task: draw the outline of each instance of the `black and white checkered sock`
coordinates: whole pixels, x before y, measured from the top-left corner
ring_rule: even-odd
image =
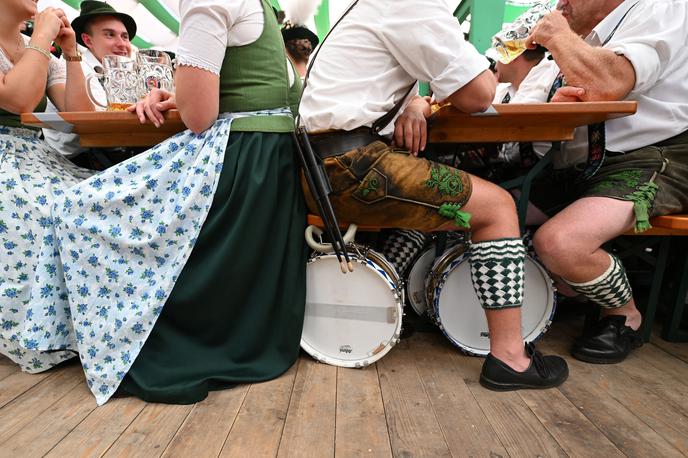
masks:
[[[525,253],[525,248],[520,237],[479,242],[471,244],[469,261],[471,266],[471,276],[474,289],[480,303],[484,309],[498,309],[522,306],[523,300]]]
[[[608,253],[611,261],[609,268],[600,276],[587,282],[579,283],[564,280],[573,290],[604,308],[617,308],[626,305],[632,298],[632,291],[624,268],[619,259]]]

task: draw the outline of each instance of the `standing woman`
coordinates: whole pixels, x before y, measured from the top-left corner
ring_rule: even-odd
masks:
[[[40,245],[51,223],[50,212],[54,199],[70,186],[89,176],[91,172],[74,166],[40,140],[38,135],[41,131],[22,127],[18,115],[23,112],[44,111],[46,104],[46,94],[61,111],[86,111],[94,109],[87,96],[74,33],[63,11],[49,7],[37,14],[36,2],[29,0],[0,0],[0,134],[0,354],[5,355],[29,372],[41,372],[74,354],[62,351],[47,353],[40,351],[36,340],[29,335],[42,334],[51,350],[69,348],[68,345],[52,345],[51,336],[32,320],[35,315],[44,311],[34,310],[31,298]],[[66,69],[48,51],[53,40],[60,45],[67,60]],[[30,39],[20,34],[21,24],[34,17],[34,32]],[[56,328],[61,329],[69,325],[67,321],[53,319]],[[55,289],[55,285],[49,282],[44,286]]]
[[[135,107],[142,121],[164,122],[160,112],[176,106],[189,130],[72,188],[57,204],[54,215],[59,220],[55,234],[60,246],[59,264],[65,272],[73,324],[87,380],[99,403],[105,402],[118,387],[149,402],[192,403],[205,399],[209,391],[274,378],[288,370],[298,357],[305,305],[305,269],[307,253],[303,237],[306,217],[291,134],[295,124],[290,109],[300,82],[289,70],[280,31],[273,11],[266,0],[181,0],[181,27],[175,79],[176,95],[157,91]]]

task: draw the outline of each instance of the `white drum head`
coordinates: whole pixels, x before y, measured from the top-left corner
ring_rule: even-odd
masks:
[[[414,262],[409,272],[406,286],[406,290],[408,301],[416,313],[420,316],[425,316],[428,308],[426,296],[426,278],[431,268],[435,258],[435,246],[433,245],[424,251]]]
[[[434,311],[439,325],[450,340],[463,351],[476,355],[488,355],[490,346],[488,328],[483,308],[479,303],[472,284],[468,256],[464,254],[451,264],[456,266],[448,272],[441,287],[436,290],[433,300]],[[549,328],[555,307],[555,297],[551,279],[544,268],[527,255],[525,263],[525,276],[524,303],[522,309],[522,334],[527,342],[535,341]],[[439,289],[439,297],[436,296]]]
[[[324,255],[312,259],[307,265],[307,290],[305,320],[300,346],[318,361],[342,367],[363,367],[376,361],[386,354],[398,341],[401,330],[402,308],[403,299],[395,289],[398,278],[394,279],[377,264],[371,260],[355,262],[354,271],[346,274],[341,273],[337,259],[334,255]]]

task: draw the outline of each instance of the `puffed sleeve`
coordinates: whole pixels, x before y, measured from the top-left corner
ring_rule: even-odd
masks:
[[[177,65],[191,66],[203,69],[219,75],[227,46],[228,31],[233,22],[225,2],[209,0],[180,0],[181,25],[177,55]]]
[[[66,62],[58,59],[53,56],[51,56],[48,69],[48,73],[47,86],[48,88],[57,84],[66,84]]]
[[[489,62],[469,43],[464,40],[462,31],[458,22],[453,16],[444,2],[435,0],[397,0],[393,8],[406,9],[414,14],[392,15],[385,18],[381,34],[381,38],[396,60],[409,75],[421,81],[428,81],[433,92],[438,100],[443,100],[472,80],[489,67]]]

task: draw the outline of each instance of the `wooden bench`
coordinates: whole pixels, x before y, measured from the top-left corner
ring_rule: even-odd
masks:
[[[644,316],[643,336],[645,341],[649,340],[664,280],[664,276],[669,259],[672,237],[688,236],[688,215],[683,214],[656,217],[651,220],[652,228],[641,233],[630,231],[623,235],[643,238],[643,242],[627,244],[622,252],[618,253],[619,257],[638,256],[654,267],[650,288],[650,292]],[[688,253],[682,253],[685,258],[673,307],[664,324],[662,331],[662,338],[671,341],[688,341],[688,332],[680,329],[688,288]],[[647,248],[652,248],[654,253],[656,248],[656,254],[650,254]]]

